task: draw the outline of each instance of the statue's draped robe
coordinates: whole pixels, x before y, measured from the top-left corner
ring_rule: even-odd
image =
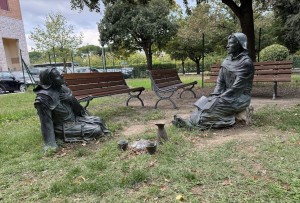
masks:
[[[253,63],[248,55],[247,51],[244,51],[236,57],[229,56],[225,59],[221,65],[218,77],[216,86],[213,93],[207,99],[209,103],[204,106],[198,106],[198,110],[194,111],[191,115],[188,121],[191,125],[202,129],[213,128],[220,128],[224,127],[231,126],[235,123],[235,115],[240,112],[244,110],[249,106],[251,100],[252,80],[253,82],[254,68]]]
[[[34,105],[37,110],[40,119],[42,132],[44,141],[46,147],[57,147],[55,138],[65,139],[66,138],[74,138],[78,140],[88,140],[102,135],[105,133],[109,132],[106,127],[103,121],[98,117],[92,116],[88,116],[83,108],[72,94],[69,88],[64,85],[57,89],[50,86],[46,87],[41,85],[34,90],[37,95],[35,101]]]

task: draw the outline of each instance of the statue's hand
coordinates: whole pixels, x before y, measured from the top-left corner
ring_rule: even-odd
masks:
[[[71,100],[72,98],[72,94],[65,93],[61,93],[63,94],[60,94],[59,98],[61,99],[59,100]]]

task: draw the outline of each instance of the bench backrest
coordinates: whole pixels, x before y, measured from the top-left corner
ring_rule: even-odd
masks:
[[[64,78],[68,87],[71,89],[74,96],[87,95],[95,93],[99,94],[100,93],[106,94],[109,92],[125,90],[129,89],[125,81],[122,73],[120,72],[105,72],[101,73],[76,73],[64,74]]]
[[[175,85],[182,84],[182,82],[179,77],[177,71],[174,69],[163,69],[161,70],[151,70],[149,71],[152,84],[157,88],[162,88],[171,86]]]
[[[290,82],[291,80],[292,67],[293,63],[292,61],[266,61],[264,62],[254,62],[255,71],[254,76],[254,80],[252,81],[259,82],[270,82],[274,81],[281,82]],[[205,82],[210,83],[215,83],[217,79],[219,73],[220,65],[213,64],[211,67],[210,78],[205,80]]]

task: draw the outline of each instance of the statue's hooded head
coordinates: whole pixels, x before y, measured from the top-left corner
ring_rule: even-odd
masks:
[[[237,38],[238,41],[241,46],[244,50],[247,50],[247,36],[243,33],[233,33],[232,35]]]
[[[39,76],[40,80],[40,84],[39,85],[44,89],[48,89],[52,86],[53,82],[53,80],[51,76],[52,69],[53,70],[56,68],[48,68],[40,72]]]

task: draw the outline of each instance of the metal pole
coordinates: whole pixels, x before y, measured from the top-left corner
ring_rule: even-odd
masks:
[[[102,44],[102,64],[104,72],[106,72],[106,62],[105,55],[104,44]]]
[[[49,51],[48,54],[49,62],[51,65],[51,57]]]
[[[26,82],[25,78],[25,74],[24,70],[23,61],[21,50],[20,48],[20,54],[21,64],[23,76],[23,81],[25,86],[26,85],[25,81]]]
[[[261,28],[259,28],[259,40],[258,44],[259,42],[258,47],[258,63],[260,60],[260,55],[261,41]]]
[[[112,51],[112,45],[110,45],[110,53],[112,56],[112,62],[113,68],[115,68],[114,65],[115,67],[114,62],[114,55]]]
[[[56,57],[55,48],[53,47],[54,58],[55,64],[55,69],[56,67]]]
[[[71,56],[72,64],[73,74],[75,72],[74,67],[74,63],[73,52],[71,52]]]
[[[202,39],[202,43],[203,47],[201,48],[203,48],[202,55],[202,89],[204,86],[204,57],[205,59],[204,53],[205,49],[204,51],[205,46],[204,41],[204,34],[203,32]]]
[[[90,60],[90,52],[88,52],[88,58],[89,66],[91,69]]]

